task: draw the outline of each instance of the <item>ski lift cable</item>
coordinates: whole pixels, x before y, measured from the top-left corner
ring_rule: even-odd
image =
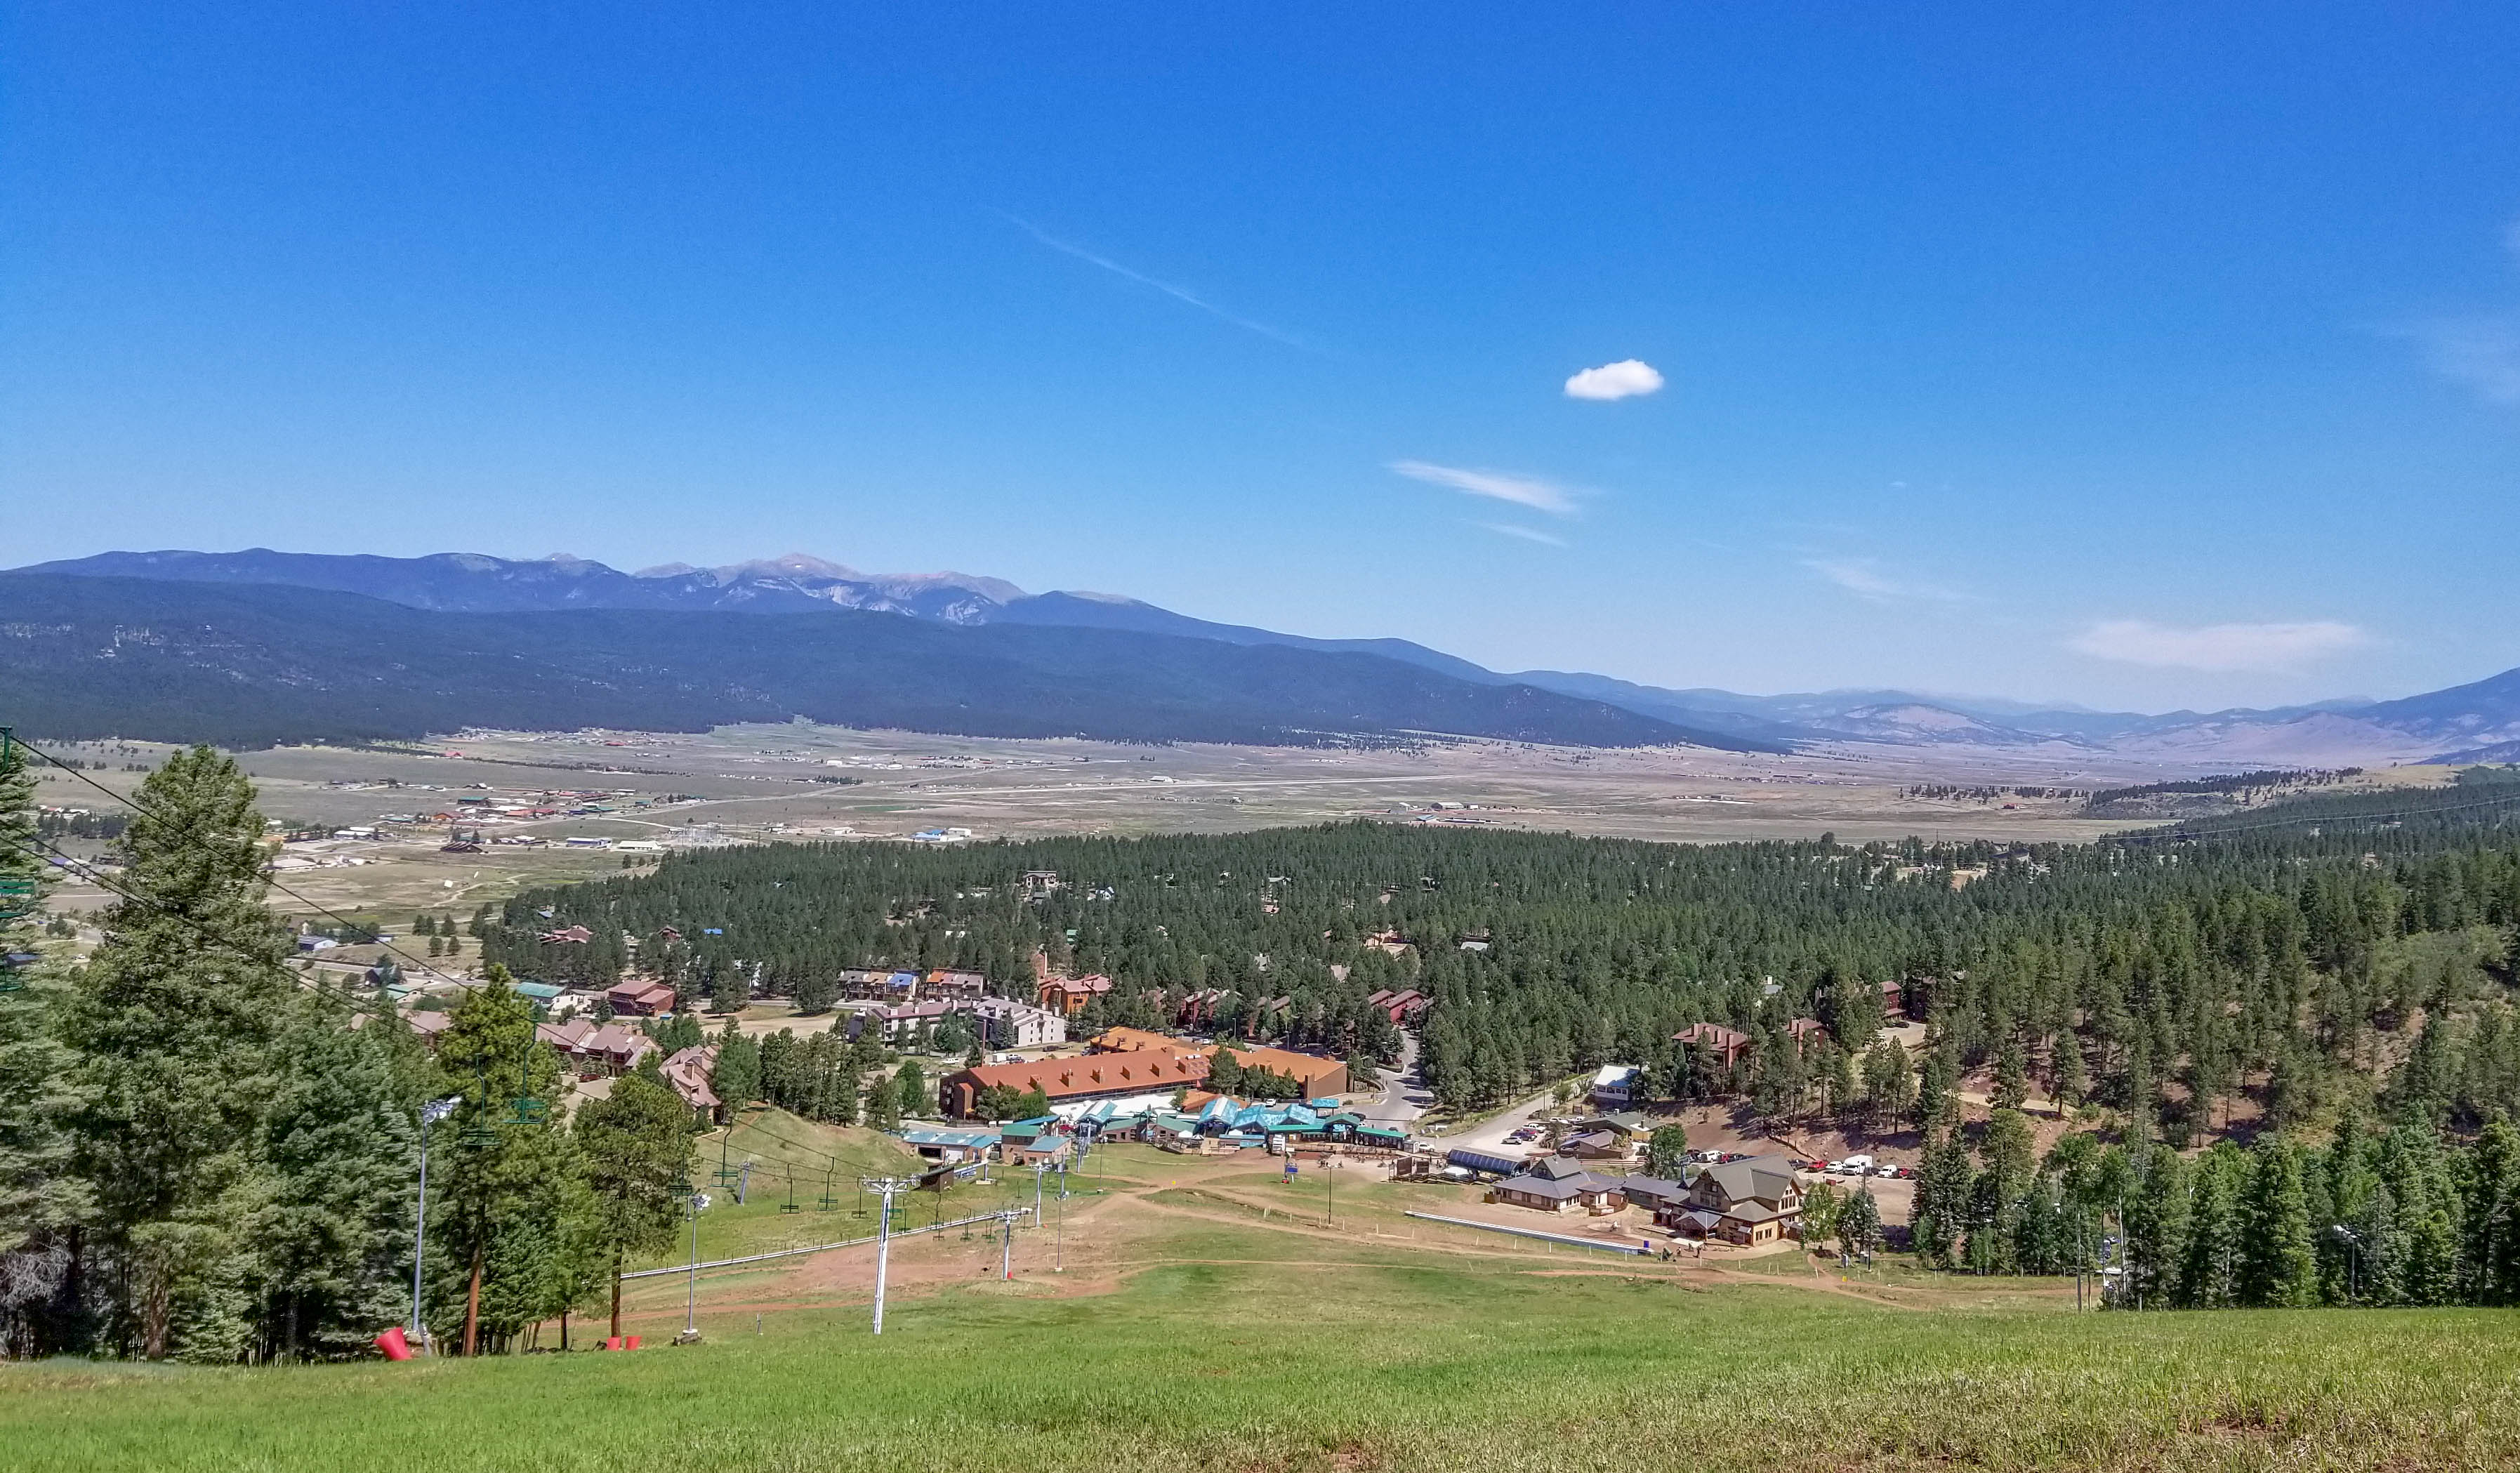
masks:
[[[129,794],[124,794],[87,776],[84,771],[21,738],[16,744],[132,810],[176,827],[174,821]],[[379,941],[380,948],[432,977],[468,989],[482,987],[484,983],[453,976],[388,942]],[[363,923],[296,892],[276,879],[265,879],[269,888],[342,925],[358,928]]]
[[[259,964],[267,960],[214,931],[196,918],[159,900],[137,893],[113,881],[87,863],[37,837],[33,842],[78,877],[135,905],[146,906],[187,926],[199,939],[212,947],[226,951],[244,960]],[[392,1010],[330,989],[318,989],[351,1009],[408,1024],[409,1020]],[[0,843],[27,857],[39,860],[46,858],[10,839],[0,838]]]

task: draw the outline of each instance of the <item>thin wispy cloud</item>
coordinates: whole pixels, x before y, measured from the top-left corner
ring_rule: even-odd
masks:
[[[1972,595],[1900,577],[1884,571],[1877,559],[1869,558],[1806,558],[1801,564],[1828,582],[1868,601],[1879,603],[1914,602],[1947,603],[1972,602]]]
[[[1565,539],[1537,529],[1510,523],[1497,522],[1483,522],[1475,524],[1484,529],[1498,534],[1557,548],[1563,548],[1569,545]]]
[[[1289,346],[1312,351],[1313,345],[1277,328],[1237,314],[1187,289],[1147,275],[1073,243],[1056,237],[1020,217],[999,211],[1001,215],[1045,246],[1154,290],[1232,325]]]
[[[1401,475],[1466,494],[1506,502],[1559,516],[1574,516],[1577,513],[1576,493],[1572,489],[1536,476],[1492,470],[1446,467],[1413,460],[1393,461],[1387,468]]]
[[[2506,316],[2460,319],[2439,319],[2413,324],[2398,330],[2398,335],[2416,343],[2429,366],[2440,376],[2470,387],[2492,403],[2520,406],[2520,318]]]
[[[2384,330],[2388,335],[2413,342],[2432,371],[2451,381],[2465,384],[2491,403],[2520,406],[2520,313],[2503,311],[2420,319]],[[2520,219],[2505,226],[2501,242],[2506,250],[2520,263]]]
[[[2334,621],[2241,623],[2182,627],[2131,619],[2098,622],[2068,642],[2068,647],[2096,658],[2138,665],[2217,672],[2290,672],[2326,657],[2364,647],[2374,642],[2364,631],[2353,625]]]
[[[1612,401],[1654,393],[1665,385],[1664,376],[1647,364],[1636,358],[1582,370],[1565,380],[1563,391],[1567,397],[1595,401]]]

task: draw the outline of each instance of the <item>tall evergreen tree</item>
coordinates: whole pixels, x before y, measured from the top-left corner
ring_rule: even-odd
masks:
[[[711,1071],[711,1088],[731,1118],[762,1097],[763,1074],[759,1045],[739,1030],[733,1020],[729,1020],[716,1041],[718,1050]]]
[[[2195,1163],[2184,1256],[2180,1272],[2177,1302],[2182,1309],[2228,1308],[2238,1302],[2238,1273],[2246,1252],[2247,1226],[2244,1199],[2251,1173],[2247,1155],[2226,1141],[2205,1152]]]
[[[417,1109],[422,1064],[408,1054],[418,1044],[381,1024],[352,1031],[343,1010],[319,999],[302,1004],[279,1045],[276,1088],[260,1152],[267,1185],[248,1231],[255,1280],[253,1339],[269,1355],[289,1359],[331,1359],[363,1354],[377,1327],[398,1321],[408,1279],[416,1178]]]
[[[465,1355],[478,1353],[485,1292],[497,1248],[508,1278],[525,1281],[500,1305],[511,1317],[526,1315],[544,1300],[549,1255],[560,1251],[558,1229],[574,1164],[553,1121],[560,1068],[554,1055],[535,1041],[529,1004],[514,988],[506,966],[494,963],[454,1010],[436,1048],[443,1092],[460,1099],[432,1149],[432,1200],[445,1203],[432,1217],[432,1239],[443,1242],[458,1273]]]
[[[55,1017],[62,1000],[61,966],[49,956],[39,962],[0,969],[0,1355],[22,1357],[68,1346],[75,1332],[69,1235],[92,1206],[92,1193],[72,1169],[74,1141],[68,1125],[82,1099],[72,1078],[73,1057],[55,1036]],[[0,878],[11,882],[4,907],[19,913],[0,919],[0,953],[40,956],[43,909],[51,871],[38,858],[38,830],[27,753],[12,741],[0,755]]]
[[[1930,1127],[1918,1171],[1912,1210],[1912,1237],[1916,1253],[1931,1267],[1951,1267],[1956,1261],[1955,1251],[1969,1223],[1971,1200],[1971,1165],[1966,1145],[1953,1129]]]
[[[2143,1151],[2141,1178],[2126,1211],[2125,1282],[2121,1292],[2138,1308],[2166,1308],[2178,1302],[2180,1282],[2186,1257],[2191,1199],[2190,1172],[2185,1162],[2172,1151],[2156,1147]]]
[[[240,1213],[255,1200],[253,1152],[267,1103],[275,1092],[275,1058],[292,984],[284,970],[287,936],[263,906],[262,830],[251,787],[234,762],[203,746],[174,755],[141,783],[124,841],[127,863],[119,883],[138,898],[118,901],[103,915],[104,942],[79,970],[62,1014],[61,1036],[76,1052],[84,1100],[74,1119],[80,1171],[96,1191],[93,1242],[113,1264],[111,1339],[155,1360],[176,1348],[192,1316],[209,1312],[208,1293],[242,1252]]]
[[[2245,1233],[2238,1276],[2238,1297],[2244,1305],[2266,1308],[2309,1307],[2318,1300],[2318,1265],[2301,1156],[2289,1143],[2274,1142],[2252,1153],[2255,1159],[2245,1208]]]
[[[626,1257],[656,1251],[670,1245],[690,1182],[695,1152],[690,1111],[669,1088],[634,1074],[616,1081],[608,1097],[589,1101],[579,1109],[573,1129],[594,1201],[599,1240],[609,1264],[611,1335],[620,1335],[620,1276]]]
[[[2478,1140],[2469,1172],[2464,1216],[2467,1237],[2464,1253],[2467,1302],[2492,1306],[2520,1305],[2520,1133],[2504,1120],[2488,1124]]]

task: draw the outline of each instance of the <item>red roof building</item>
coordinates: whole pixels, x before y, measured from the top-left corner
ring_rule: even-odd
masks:
[[[1715,1054],[1724,1066],[1731,1067],[1749,1049],[1753,1042],[1747,1034],[1710,1022],[1700,1022],[1684,1029],[1673,1036],[1673,1043],[1701,1047]]]
[[[722,1116],[722,1103],[712,1088],[711,1081],[719,1046],[712,1043],[689,1047],[668,1056],[659,1067],[666,1084],[695,1110],[706,1112],[713,1117]]]
[[[1110,978],[1097,973],[1079,977],[1047,978],[1039,982],[1036,990],[1040,1006],[1064,1016],[1074,1016],[1096,998],[1109,992],[1113,985]]]
[[[1119,1097],[1197,1086],[1208,1076],[1208,1056],[1193,1049],[1148,1049],[1124,1052],[977,1066],[951,1073],[940,1083],[939,1105],[947,1118],[967,1118],[975,1113],[981,1093],[1000,1086],[1021,1092],[1038,1090],[1054,1103]]]
[[[672,1011],[675,1002],[675,990],[659,982],[634,980],[616,985],[607,992],[607,1000],[617,1015],[655,1016]]]

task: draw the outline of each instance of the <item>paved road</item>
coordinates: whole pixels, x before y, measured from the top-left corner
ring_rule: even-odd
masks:
[[[1406,1129],[1419,1117],[1432,1099],[1418,1073],[1419,1047],[1416,1033],[1404,1033],[1403,1057],[1397,1067],[1379,1071],[1384,1093],[1376,1099],[1356,1108],[1369,1123]]]
[[[1553,1094],[1542,1093],[1511,1106],[1478,1125],[1437,1138],[1436,1143],[1445,1149],[1463,1148],[1518,1157],[1538,1149],[1536,1143],[1506,1145],[1504,1138],[1538,1114],[1553,1105]]]

